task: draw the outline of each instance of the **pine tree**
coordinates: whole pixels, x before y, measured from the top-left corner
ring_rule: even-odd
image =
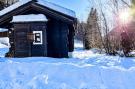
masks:
[[[99,31],[99,30],[98,26],[99,28],[98,23],[98,17],[97,10],[92,8],[91,9],[87,22],[87,29],[85,31],[85,36],[83,37],[85,37],[84,41],[85,49],[96,48],[100,48],[101,46],[101,39],[100,35],[101,35]]]

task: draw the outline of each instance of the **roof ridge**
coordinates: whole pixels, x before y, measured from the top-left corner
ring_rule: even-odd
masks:
[[[0,11],[0,17],[18,8],[21,6],[30,2],[33,1],[38,4],[44,6],[53,10],[61,13],[71,17],[76,18],[75,12],[72,10],[64,7],[51,2],[44,0],[36,0],[38,2],[35,2],[35,0],[20,0],[19,1],[8,7]]]
[[[70,9],[66,8],[62,6],[48,1],[46,0],[38,0],[38,2],[35,3],[40,3],[41,5],[43,5],[51,9],[52,9],[56,11],[63,13],[63,14],[66,14],[72,17],[74,17],[75,19],[76,16],[74,11]],[[64,11],[59,11],[60,9]],[[53,7],[55,7],[54,9]],[[41,3],[40,2],[41,2]],[[44,4],[43,3],[44,3]],[[53,6],[52,6],[53,5]]]
[[[65,7],[52,2],[45,0],[41,0],[42,1],[48,2],[49,3],[63,8],[71,11],[74,12],[74,11]],[[38,0],[36,0],[38,1],[40,1]]]

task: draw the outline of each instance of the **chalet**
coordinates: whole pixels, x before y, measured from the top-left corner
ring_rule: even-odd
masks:
[[[0,11],[0,28],[8,29],[8,31],[4,31],[6,30],[0,32],[0,37],[9,37],[9,41],[11,46],[9,49],[9,51],[6,56],[9,57],[34,57],[32,56],[39,57],[55,57],[57,58],[68,57],[68,52],[72,52],[74,48],[74,31],[75,33],[77,18],[76,20],[75,12],[71,10],[65,8],[52,3],[48,2],[44,0],[21,0],[10,6]]]

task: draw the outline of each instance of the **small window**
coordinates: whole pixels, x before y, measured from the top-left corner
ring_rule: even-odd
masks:
[[[41,34],[39,33],[35,33],[35,42],[37,43],[41,43]]]
[[[41,46],[43,44],[43,40],[42,42],[43,38],[42,35],[42,31],[33,31],[34,36],[34,40],[33,44],[36,45],[40,44]]]

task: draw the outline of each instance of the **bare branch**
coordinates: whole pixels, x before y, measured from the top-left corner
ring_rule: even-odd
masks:
[[[125,0],[121,0],[123,3],[129,7],[131,7]]]

